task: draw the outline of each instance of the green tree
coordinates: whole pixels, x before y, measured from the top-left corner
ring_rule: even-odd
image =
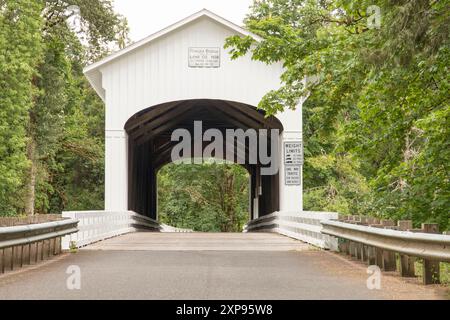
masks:
[[[450,188],[449,179],[449,71],[449,47],[450,5],[448,1],[419,0],[412,1],[286,0],[255,1],[245,25],[264,40],[256,43],[252,38],[235,36],[228,39],[226,44],[235,59],[250,52],[254,59],[268,63],[283,61],[285,68],[282,87],[267,94],[260,103],[261,108],[272,114],[287,108],[294,108],[301,96],[310,96],[304,106],[305,132],[305,154],[308,158],[305,167],[305,207],[318,209],[335,208],[343,213],[363,213],[395,218],[412,218],[416,224],[423,222],[438,222],[443,230],[449,227]],[[373,4],[381,10],[381,25],[372,24]]]
[[[191,229],[204,232],[241,232],[244,225],[249,219],[248,196],[249,176],[246,170],[241,166],[232,164],[206,164],[202,165],[191,165],[171,164],[162,168],[158,175],[158,196],[159,202],[158,206],[159,220],[164,223],[172,226]]]
[[[113,11],[112,0],[72,0],[6,1],[0,0],[0,83],[2,89],[0,95],[1,108],[0,131],[0,214],[13,214],[56,213],[66,209],[90,209],[103,207],[104,131],[104,106],[87,82],[83,74],[84,66],[99,59],[112,50],[128,43],[128,27],[125,19]]]
[[[40,16],[42,9],[42,3],[32,0],[0,0],[0,215],[11,215],[16,213],[17,208],[24,208],[22,186],[25,182],[28,163],[26,154],[28,113],[32,106],[35,93],[33,82],[36,76],[36,67],[40,61],[42,54],[42,46],[41,33],[42,23]]]

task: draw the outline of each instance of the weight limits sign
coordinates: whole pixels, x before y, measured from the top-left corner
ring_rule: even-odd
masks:
[[[285,176],[285,184],[288,186],[301,186],[302,183],[301,178],[302,171],[301,168],[304,162],[303,151],[303,142],[299,141],[284,142]]]
[[[189,55],[188,59],[190,68],[220,68],[221,60],[221,53],[220,48],[216,48],[210,47],[211,48],[190,47],[189,50]]]

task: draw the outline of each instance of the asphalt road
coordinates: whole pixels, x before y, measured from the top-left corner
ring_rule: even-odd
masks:
[[[140,233],[107,240],[73,254],[67,254],[49,262],[0,277],[0,299],[181,299],[225,299],[230,300],[279,299],[437,299],[434,288],[426,288],[415,283],[407,283],[391,275],[382,276],[382,290],[368,290],[366,283],[368,276],[363,265],[349,261],[337,255],[316,250],[298,241],[272,234],[173,234]],[[67,283],[69,276],[66,272],[72,265],[80,268],[81,290],[68,290]]]

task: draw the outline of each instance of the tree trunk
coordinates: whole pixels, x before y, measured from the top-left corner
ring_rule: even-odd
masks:
[[[35,215],[36,182],[37,168],[35,151],[36,153],[36,145],[34,139],[31,138],[27,146],[27,156],[31,164],[29,170],[29,175],[26,188],[25,211],[26,215],[31,216]]]

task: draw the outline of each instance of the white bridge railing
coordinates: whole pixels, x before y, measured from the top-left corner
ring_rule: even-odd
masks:
[[[327,235],[321,233],[322,229],[321,221],[325,221],[329,220],[338,219],[338,213],[322,212],[278,212],[265,216],[261,217],[250,222],[244,227],[244,232],[273,232],[297,239],[321,248],[326,249],[337,250],[338,244],[336,239]]]
[[[81,247],[110,238],[144,229],[145,230],[161,231],[162,227],[157,221],[130,211],[121,212],[89,211],[79,212],[63,212],[62,217],[74,219],[79,221],[78,227],[79,231],[63,238],[62,247],[65,251],[72,246]]]

